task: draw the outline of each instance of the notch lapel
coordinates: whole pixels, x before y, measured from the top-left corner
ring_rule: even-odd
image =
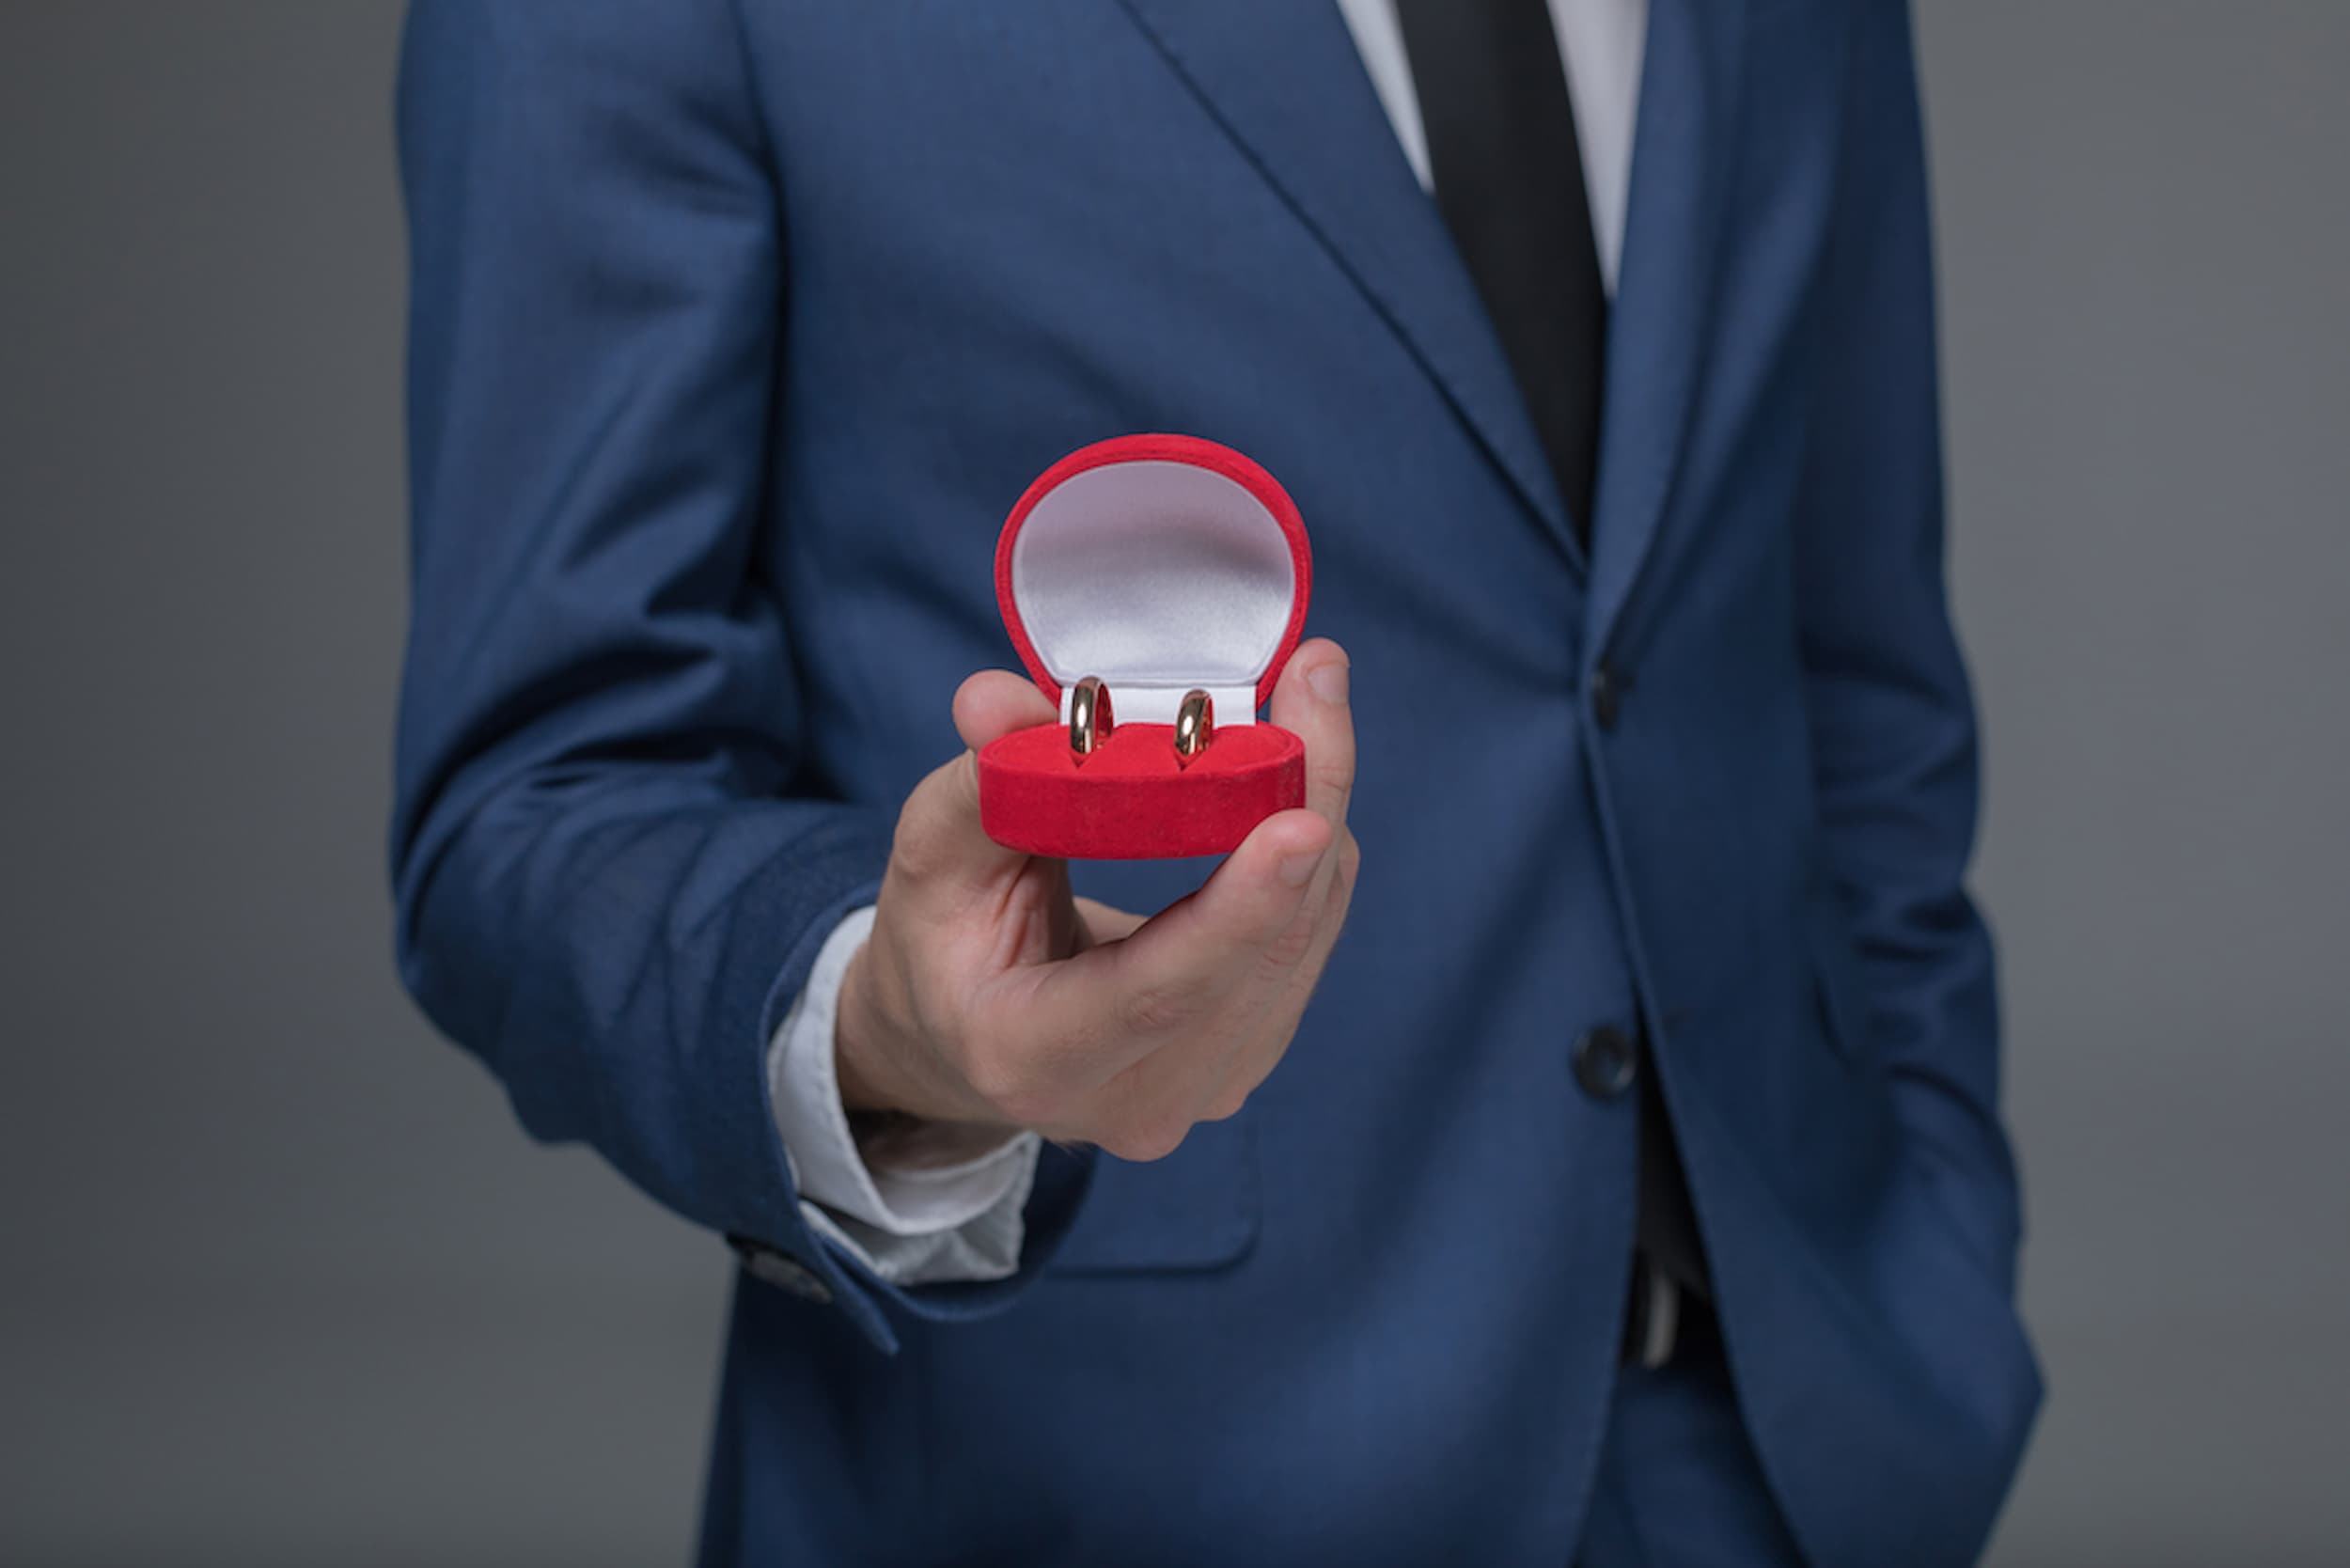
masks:
[[[1655,542],[1683,459],[1714,315],[1723,214],[1726,210],[1747,0],[1652,0],[1618,297],[1611,319],[1591,577],[1591,621],[1584,653],[1595,667]]]
[[[1224,130],[1328,250],[1430,376],[1520,497],[1579,568],[1584,557],[1497,337],[1437,210],[1410,170],[1336,6],[1264,0],[1121,0],[1139,25]]]

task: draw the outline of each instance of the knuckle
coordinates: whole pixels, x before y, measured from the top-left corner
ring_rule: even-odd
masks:
[[[899,817],[893,833],[890,858],[890,869],[908,878],[918,881],[931,873],[934,859],[934,836],[921,819],[919,802],[911,802]]]
[[[1052,1121],[1059,1107],[1048,1085],[1042,1081],[1032,1063],[1017,1056],[998,1050],[982,1050],[969,1057],[963,1065],[964,1077],[972,1092],[1007,1121],[1024,1127]]]
[[[1291,968],[1305,962],[1314,949],[1318,925],[1312,918],[1301,917],[1291,920],[1265,948],[1266,960],[1278,968]]]
[[[1059,1125],[1065,1112],[1065,1102],[1060,1095],[1042,1089],[1012,1092],[990,1103],[997,1115],[1005,1123],[1021,1128],[1038,1129]]]
[[[1324,921],[1342,920],[1355,894],[1360,872],[1360,852],[1350,836],[1340,846],[1330,886],[1322,907]]]
[[[901,809],[893,830],[891,855],[892,868],[917,880],[936,874],[954,864],[956,817],[951,806],[955,792],[963,787],[962,776],[942,771],[918,783]],[[967,758],[948,766],[951,769],[968,767]]]
[[[1098,1141],[1101,1148],[1120,1159],[1132,1163],[1150,1163],[1164,1159],[1175,1152],[1188,1136],[1189,1124],[1182,1120],[1160,1117],[1147,1117],[1107,1131]]]
[[[1350,736],[1348,745],[1323,747],[1319,756],[1312,760],[1312,770],[1316,778],[1324,785],[1341,791],[1350,790],[1355,780],[1357,758]]]
[[[1212,1121],[1223,1121],[1236,1116],[1244,1109],[1251,1092],[1251,1086],[1236,1084],[1221,1091],[1204,1112],[1202,1120]]]

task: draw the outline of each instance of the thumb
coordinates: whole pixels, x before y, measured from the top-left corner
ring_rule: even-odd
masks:
[[[1029,726],[1053,722],[1057,712],[1035,685],[1007,671],[983,671],[967,679],[954,697],[953,713],[957,731],[969,749],[927,776],[910,795],[899,820],[892,857],[892,870],[918,881],[949,881],[977,886],[1016,869],[1029,858],[1025,854],[1002,848],[988,839],[980,827],[975,753],[1007,733]]]
[[[1033,682],[1010,671],[987,670],[969,677],[956,692],[952,708],[955,726],[965,745],[974,753],[1016,729],[1056,721],[1058,710]]]

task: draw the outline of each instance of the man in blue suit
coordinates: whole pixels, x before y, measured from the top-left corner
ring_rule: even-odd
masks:
[[[394,841],[403,975],[438,1025],[493,1067],[536,1137],[579,1140],[741,1255],[701,1560],[1943,1565],[1976,1557],[2021,1454],[2040,1384],[2013,1309],[2017,1184],[1998,1117],[1991,946],[1962,886],[1975,811],[1975,723],[1945,604],[1927,202],[1906,0],[423,0],[408,30],[399,117],[413,236],[414,600]],[[1047,463],[1102,436],[1159,429],[1230,442],[1284,481],[1314,535],[1314,625],[1269,707],[1308,745],[1310,793],[1221,864],[1061,865],[997,850],[978,829],[971,750],[1053,712],[1004,662],[990,560],[1006,509]]]

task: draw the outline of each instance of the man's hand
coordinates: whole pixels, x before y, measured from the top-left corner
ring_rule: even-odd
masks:
[[[1002,671],[974,675],[955,695],[954,722],[969,751],[924,778],[902,809],[870,940],[845,978],[838,1022],[838,1079],[849,1108],[900,1110],[929,1121],[1032,1129],[1057,1140],[1090,1142],[1123,1159],[1151,1160],[1169,1154],[1197,1122],[1232,1116],[1283,1056],[1342,923],[1355,881],[1358,850],[1344,823],[1355,766],[1345,655],[1336,644],[1317,638],[1295,651],[1271,699],[1271,719],[1305,741],[1308,771],[1308,806],[1263,821],[1198,891],[1148,919],[1072,896],[1065,864],[1004,850],[979,829],[975,753],[1002,734],[1056,718],[1049,702],[1026,680]]]

